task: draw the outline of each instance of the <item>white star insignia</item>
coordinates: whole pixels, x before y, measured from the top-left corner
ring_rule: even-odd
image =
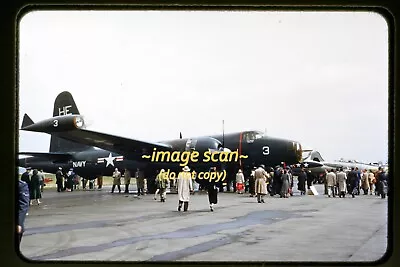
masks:
[[[309,164],[307,162],[306,164],[305,162],[304,167],[307,168]]]
[[[299,167],[302,165],[299,163],[297,163],[296,166]]]
[[[114,163],[113,162],[116,157],[112,157],[112,153],[110,152],[109,156],[107,158],[103,158],[107,161],[106,166],[107,168],[108,166],[109,165],[115,166],[114,165]]]

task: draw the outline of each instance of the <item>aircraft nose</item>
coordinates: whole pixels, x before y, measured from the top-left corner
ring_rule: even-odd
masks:
[[[313,161],[303,161],[305,162],[300,162],[296,164],[292,165],[292,167],[302,168],[301,167],[307,168],[311,168],[322,167],[323,165],[322,163]]]
[[[17,163],[18,165],[18,167],[27,167],[27,163],[26,158],[19,158]]]
[[[303,165],[305,168],[311,168],[322,167],[323,165],[322,163],[316,162],[304,162]]]

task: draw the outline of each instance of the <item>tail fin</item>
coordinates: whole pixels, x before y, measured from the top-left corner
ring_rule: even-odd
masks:
[[[313,150],[313,152],[312,150],[308,157],[309,160],[311,160],[319,162],[324,162],[324,160],[321,155],[318,151]]]
[[[23,128],[31,125],[35,123],[33,121],[25,112],[23,119],[22,125],[21,128]]]
[[[64,91],[59,94],[56,98],[54,103],[53,116],[58,116],[72,114],[80,114],[76,104],[72,96],[68,91]],[[78,152],[92,148],[89,146],[69,141],[58,137],[53,135],[51,135],[49,152]],[[25,116],[24,119],[25,122]]]

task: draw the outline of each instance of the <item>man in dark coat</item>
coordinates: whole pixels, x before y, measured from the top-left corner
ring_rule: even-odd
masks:
[[[276,194],[280,194],[281,189],[282,185],[282,169],[278,166],[277,166],[274,173],[273,180],[273,184],[272,188],[273,188],[271,196],[274,196]]]
[[[357,171],[356,173],[354,166],[348,174],[348,179],[349,193],[351,193],[353,198],[354,198],[357,193],[358,181],[358,176]]]
[[[28,184],[25,182],[20,180],[19,182],[18,189],[18,218],[17,231],[19,244],[20,244],[24,230],[24,223],[29,207],[30,197]]]
[[[378,174],[378,178],[377,180],[379,184],[379,194],[380,194],[382,198],[386,198],[385,197],[387,193],[388,181],[388,176],[386,172],[381,168],[380,172]]]
[[[31,184],[30,193],[31,203],[32,205],[32,200],[36,200],[38,206],[41,203],[40,200],[42,196],[41,197],[40,182],[40,177],[39,173],[37,169],[33,169],[33,174],[31,178]]]
[[[355,171],[357,174],[357,181],[356,185],[357,189],[356,188],[357,192],[357,195],[360,195],[361,178],[362,174],[361,176],[361,172],[358,168],[357,166],[355,169]]]
[[[302,168],[298,176],[298,189],[301,193],[301,195],[305,195],[306,187],[305,189],[305,184],[307,179],[307,175],[305,171],[304,172],[304,168]]]
[[[60,166],[58,170],[56,173],[56,180],[57,188],[57,192],[62,192],[63,190],[63,176],[62,169]]]
[[[21,180],[27,183],[27,184],[29,188],[30,180],[30,173],[29,175],[30,168],[26,168],[25,172],[21,175]]]
[[[30,193],[31,191],[31,179],[30,172],[31,168],[29,166],[28,169],[27,167],[25,171],[21,176],[21,181],[24,181],[27,185]]]
[[[214,211],[213,206],[218,203],[218,194],[219,188],[223,187],[222,186],[221,182],[216,183],[215,180],[207,180],[206,184],[205,182],[205,187],[207,190],[208,194],[208,198],[210,207],[210,211]],[[217,171],[216,167],[212,167],[211,169],[210,167],[210,173],[214,172],[218,172]]]

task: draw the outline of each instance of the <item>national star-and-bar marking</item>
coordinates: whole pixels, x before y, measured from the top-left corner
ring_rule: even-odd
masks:
[[[108,157],[98,158],[97,163],[102,163],[106,161],[106,167],[108,167],[110,165],[114,166],[114,160],[117,161],[123,161],[123,156],[114,156],[113,158],[111,151]]]

